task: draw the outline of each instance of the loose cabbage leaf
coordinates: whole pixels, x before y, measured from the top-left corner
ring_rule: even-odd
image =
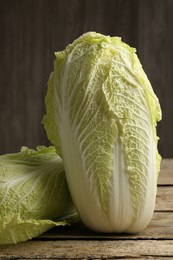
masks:
[[[30,149],[26,147],[22,147],[21,151],[17,153],[4,155],[0,156],[0,244],[6,244],[15,243],[28,240],[41,234],[54,226],[65,225],[69,224],[74,218],[69,219],[65,216],[69,216],[76,214],[71,199],[67,185],[65,175],[63,164],[61,158],[57,155],[54,147],[49,147],[39,146],[36,150]]]
[[[152,216],[155,204],[157,180],[160,164],[160,156],[157,150],[156,122],[161,119],[161,111],[158,99],[154,93],[150,83],[143,70],[135,50],[126,44],[118,37],[105,36],[94,32],[90,32],[81,36],[61,52],[57,52],[54,67],[54,71],[50,76],[46,101],[47,114],[43,118],[44,125],[49,139],[56,148],[58,153],[63,159],[67,180],[72,198],[81,218],[88,227],[97,231],[106,232],[137,232],[146,227]]]

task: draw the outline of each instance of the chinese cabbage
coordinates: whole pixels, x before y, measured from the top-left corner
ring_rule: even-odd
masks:
[[[36,150],[30,149],[26,147],[22,147],[21,151],[17,153],[4,155],[0,156],[0,244],[6,244],[15,243],[28,240],[41,234],[54,226],[65,225],[69,223],[67,216],[75,214],[75,212],[68,189],[65,176],[63,164],[61,158],[57,155],[54,147],[47,147],[39,146]]]
[[[47,114],[43,118],[44,125],[50,140],[63,160],[69,189],[74,203],[81,218],[86,225],[93,230],[101,232],[127,232],[132,233],[140,231],[148,225],[154,210],[158,175],[160,164],[160,156],[157,149],[158,138],[156,134],[156,122],[161,119],[161,109],[157,98],[135,52],[135,49],[122,42],[120,38],[107,36],[93,32],[89,32],[78,38],[63,51],[55,53],[56,57],[54,69],[50,76],[46,101]]]

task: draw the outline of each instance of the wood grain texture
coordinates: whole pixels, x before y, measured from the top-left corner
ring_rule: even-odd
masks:
[[[115,259],[138,258],[155,257],[159,259],[166,256],[168,260],[170,256],[173,257],[173,240],[162,241],[156,240],[136,240],[138,241],[130,240],[116,240],[112,241],[96,240],[88,240],[90,241],[83,240],[77,241],[67,240],[65,241],[32,241],[24,243],[19,244],[14,246],[9,246],[1,247],[0,256],[2,260],[3,256],[6,259],[60,259]]]
[[[156,200],[156,205],[155,210],[158,211],[173,211],[173,186],[168,187],[162,186],[164,187],[158,187],[157,195]]]
[[[47,82],[49,75],[53,68],[54,54],[55,51],[64,49],[67,44],[83,33],[91,30],[106,34],[121,36],[124,41],[137,48],[137,52],[145,70],[152,84],[154,89],[160,100],[163,112],[163,120],[158,126],[158,133],[160,137],[159,150],[164,158],[173,156],[173,126],[172,122],[173,106],[172,98],[173,92],[172,86],[173,78],[172,68],[173,66],[173,36],[172,32],[173,22],[173,1],[171,0],[99,0],[30,0],[0,0],[0,94],[0,154],[18,151],[23,144],[33,148],[37,145],[44,144],[49,144],[46,137],[41,121],[45,110],[44,105],[44,99],[47,88]]]

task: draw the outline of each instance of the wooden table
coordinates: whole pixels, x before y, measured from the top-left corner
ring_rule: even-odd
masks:
[[[88,230],[82,225],[75,225],[72,227],[67,227],[55,228],[48,232],[33,240],[18,244],[0,247],[0,259],[78,259],[154,259],[173,259],[173,159],[162,159],[161,171],[158,182],[158,190],[156,206],[154,214],[150,224],[143,232],[135,235],[107,235],[97,234]]]

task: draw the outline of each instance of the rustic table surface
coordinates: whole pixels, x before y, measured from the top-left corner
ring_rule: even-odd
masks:
[[[156,205],[154,214],[150,224],[144,231],[134,235],[121,234],[117,235],[97,234],[86,229],[82,224],[75,225],[72,227],[55,228],[50,231],[31,241],[29,241],[15,245],[1,246],[0,249],[0,259],[141,259],[173,259],[173,159],[163,159],[161,166],[161,171],[158,182],[158,191]]]

